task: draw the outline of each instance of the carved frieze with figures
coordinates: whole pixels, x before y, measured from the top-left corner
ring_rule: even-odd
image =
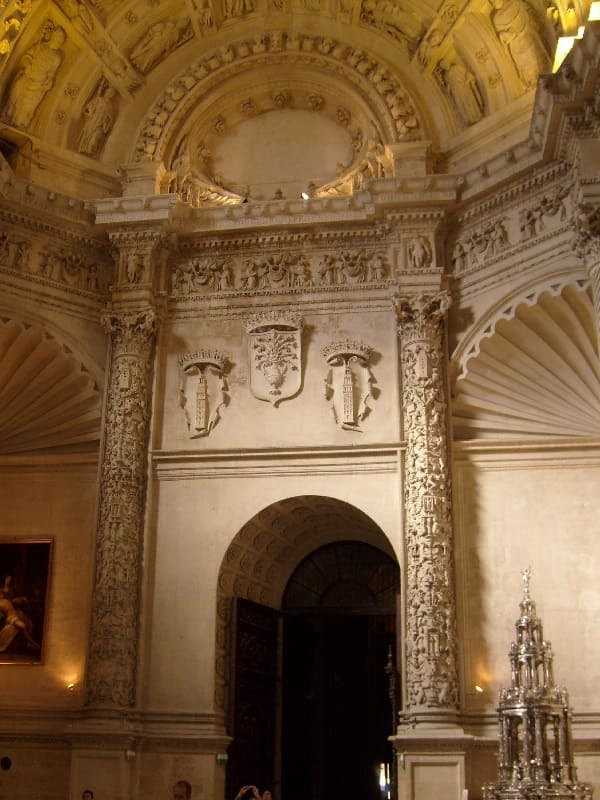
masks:
[[[538,191],[534,197],[515,203],[513,198],[506,198],[514,201],[504,203],[502,215],[482,222],[476,227],[469,225],[455,243],[452,253],[453,271],[457,276],[474,271],[493,260],[508,254],[525,243],[529,244],[536,238],[554,233],[562,226],[567,225],[573,206],[573,183],[561,181],[542,193]]]
[[[270,311],[252,315],[247,321],[246,328],[248,336],[248,351],[250,386],[253,395],[258,399],[271,402],[275,407],[283,400],[293,397],[300,391],[302,383],[302,343],[301,339],[302,325],[302,318],[291,312]]]
[[[336,422],[342,429],[360,431],[360,424],[370,411],[368,400],[373,395],[372,388],[373,379],[370,370],[369,361],[373,354],[371,347],[360,342],[347,339],[342,341],[333,342],[323,348],[322,353],[329,367],[329,371],[325,382],[326,390],[326,399],[330,402]]]
[[[0,235],[0,270],[13,271],[62,286],[66,288],[94,292],[105,292],[109,277],[107,265],[94,260],[86,253],[55,247],[45,247],[15,233],[3,231]]]
[[[278,252],[267,256],[238,258],[210,256],[197,256],[175,264],[171,272],[171,293],[178,296],[226,292],[284,291],[335,286],[355,286],[367,284],[379,284],[388,280],[390,271],[383,254],[376,251],[346,249],[320,255],[310,255],[303,252]]]

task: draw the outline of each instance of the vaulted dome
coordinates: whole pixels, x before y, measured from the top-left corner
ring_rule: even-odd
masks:
[[[484,141],[486,157],[527,136],[537,76],[549,71],[558,34],[573,32],[587,17],[589,2],[546,4],[507,0],[475,0],[463,5],[450,2],[391,3],[386,0],[194,0],[188,3],[81,0],[49,2],[9,4],[0,13],[6,32],[0,43],[0,92],[2,96],[2,150],[20,174],[72,194],[113,195],[121,194],[120,168],[133,162],[151,162],[163,169],[161,191],[181,191],[182,171],[193,178],[192,189],[201,201],[234,202],[248,189],[260,198],[297,191],[300,174],[313,190],[349,192],[367,178],[393,174],[393,145],[416,140],[430,144],[432,162],[441,173],[450,162],[456,172],[465,167],[464,142]],[[318,164],[297,153],[317,147],[325,152]],[[285,131],[288,150],[278,146],[273,131]],[[87,174],[86,189],[76,177],[83,171]],[[252,170],[240,163],[252,159]]]

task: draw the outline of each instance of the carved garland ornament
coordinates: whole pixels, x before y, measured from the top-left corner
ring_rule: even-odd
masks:
[[[407,561],[406,618],[406,693],[407,711],[421,708],[455,710],[458,706],[458,693],[453,566],[453,542],[450,508],[450,482],[448,468],[446,417],[447,412],[443,376],[442,321],[450,304],[449,292],[395,298],[401,344],[404,426],[406,441],[405,469],[406,473],[405,499]]]
[[[147,438],[150,410],[151,378],[151,362],[156,324],[154,312],[149,309],[136,312],[106,315],[102,321],[112,337],[112,360],[107,399],[105,444],[102,462],[100,511],[97,532],[95,585],[88,668],[86,701],[88,705],[128,707],[135,703],[140,578],[146,477]]]

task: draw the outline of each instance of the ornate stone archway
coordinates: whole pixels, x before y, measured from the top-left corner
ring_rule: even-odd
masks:
[[[395,559],[395,554],[385,534],[366,514],[348,503],[329,497],[305,495],[284,499],[265,508],[245,524],[231,542],[220,569],[217,593],[215,704],[218,709],[225,709],[229,670],[228,649],[231,621],[231,599],[239,597],[279,609],[286,584],[297,565],[311,552],[325,544],[343,540],[358,541],[377,547]]]

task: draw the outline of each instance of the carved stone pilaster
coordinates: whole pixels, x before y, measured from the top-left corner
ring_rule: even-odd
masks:
[[[139,311],[106,314],[102,321],[111,336],[111,361],[105,418],[106,422],[101,475],[100,500],[96,549],[96,570],[87,678],[86,705],[97,707],[132,707],[135,702],[141,560],[147,468],[147,443],[151,396],[152,358],[156,321],[154,311],[147,308]]]
[[[403,423],[406,441],[404,505],[406,534],[406,712],[457,710],[459,703],[452,529],[447,439],[447,405],[443,365],[443,319],[450,305],[449,292],[439,291],[395,298],[401,350]]]
[[[600,206],[589,203],[581,203],[575,213],[573,222],[576,234],[575,249],[578,256],[583,260],[591,281],[598,345],[600,349]]]

